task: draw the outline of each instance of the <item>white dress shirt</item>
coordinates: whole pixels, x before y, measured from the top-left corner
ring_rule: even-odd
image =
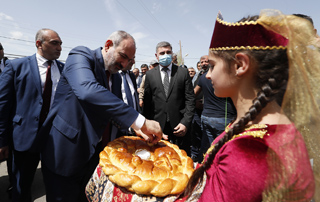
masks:
[[[161,77],[162,84],[165,76],[166,71],[165,73],[164,69],[163,71],[162,68],[165,68],[159,64]],[[172,64],[172,63],[166,68],[168,68],[167,72],[169,77],[169,84],[171,79]]]
[[[130,76],[129,73],[126,73],[125,75],[129,86],[132,98],[134,106],[134,109],[137,110],[136,107],[137,109],[137,102],[136,104],[135,93],[134,95],[135,91],[134,86]],[[128,105],[127,95],[126,95],[124,86],[122,74],[121,75],[122,71],[120,71],[122,81],[121,86],[121,90],[123,101]]]
[[[145,121],[145,117],[139,113],[139,114],[137,118],[132,125],[132,128],[136,130],[139,130],[143,125]],[[133,100],[134,107],[135,109],[137,105],[134,95],[135,90],[131,79],[128,72],[125,75],[130,88],[131,95]],[[117,128],[113,125],[111,129],[111,134],[110,141],[113,141],[116,137],[118,130],[118,128]],[[124,86],[122,81],[121,83],[121,90],[123,101],[128,105],[127,97],[125,91]],[[121,71],[119,71],[122,80],[122,78]],[[108,80],[111,81],[111,79]],[[131,128],[127,129],[130,130],[130,129]],[[110,83],[109,84],[110,86]],[[111,84],[112,86],[112,83]]]

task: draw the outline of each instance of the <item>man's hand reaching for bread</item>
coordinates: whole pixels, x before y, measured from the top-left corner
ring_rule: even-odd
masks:
[[[159,123],[155,121],[146,119],[144,124],[143,125],[140,130],[135,130],[136,135],[141,137],[143,138],[150,143],[154,144],[161,140],[162,138],[166,140],[168,140],[168,136],[164,134],[163,133]]]

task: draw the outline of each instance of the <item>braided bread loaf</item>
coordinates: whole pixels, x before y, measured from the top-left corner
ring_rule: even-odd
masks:
[[[138,194],[151,195],[162,197],[181,193],[185,188],[193,171],[193,160],[188,156],[184,150],[180,150],[177,146],[166,141],[162,140],[156,145],[151,146],[144,140],[138,137],[130,136],[125,136],[114,140],[108,144],[100,154],[100,160],[99,165],[101,166],[104,173],[109,176],[109,180],[118,185]]]

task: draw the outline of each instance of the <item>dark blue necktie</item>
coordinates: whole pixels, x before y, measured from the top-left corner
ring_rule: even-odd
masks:
[[[127,99],[128,105],[132,107],[133,109],[134,107],[133,100],[131,90],[130,92],[130,88],[128,82],[126,78],[126,72],[121,72],[122,78],[123,83]]]

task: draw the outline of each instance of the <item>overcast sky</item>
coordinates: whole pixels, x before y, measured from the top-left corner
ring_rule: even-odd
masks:
[[[300,13],[310,15],[313,19],[316,28],[320,29],[320,4],[318,0],[225,0],[105,0],[1,0],[0,15],[0,41],[4,47],[6,54],[11,54],[27,56],[35,53],[34,37],[37,31],[42,28],[49,28],[57,31],[63,42],[61,60],[66,60],[68,54],[71,49],[79,45],[83,45],[93,49],[103,46],[108,36],[116,30],[125,30],[134,36],[137,45],[136,58],[136,67],[140,67],[144,63],[149,64],[151,60],[155,58],[155,48],[157,43],[161,41],[167,41],[172,44],[174,53],[180,50],[179,41],[181,41],[182,53],[186,65],[195,67],[201,56],[207,54],[217,14],[220,10],[226,22],[234,22],[245,16],[259,14],[261,9],[278,9],[285,14]]]

